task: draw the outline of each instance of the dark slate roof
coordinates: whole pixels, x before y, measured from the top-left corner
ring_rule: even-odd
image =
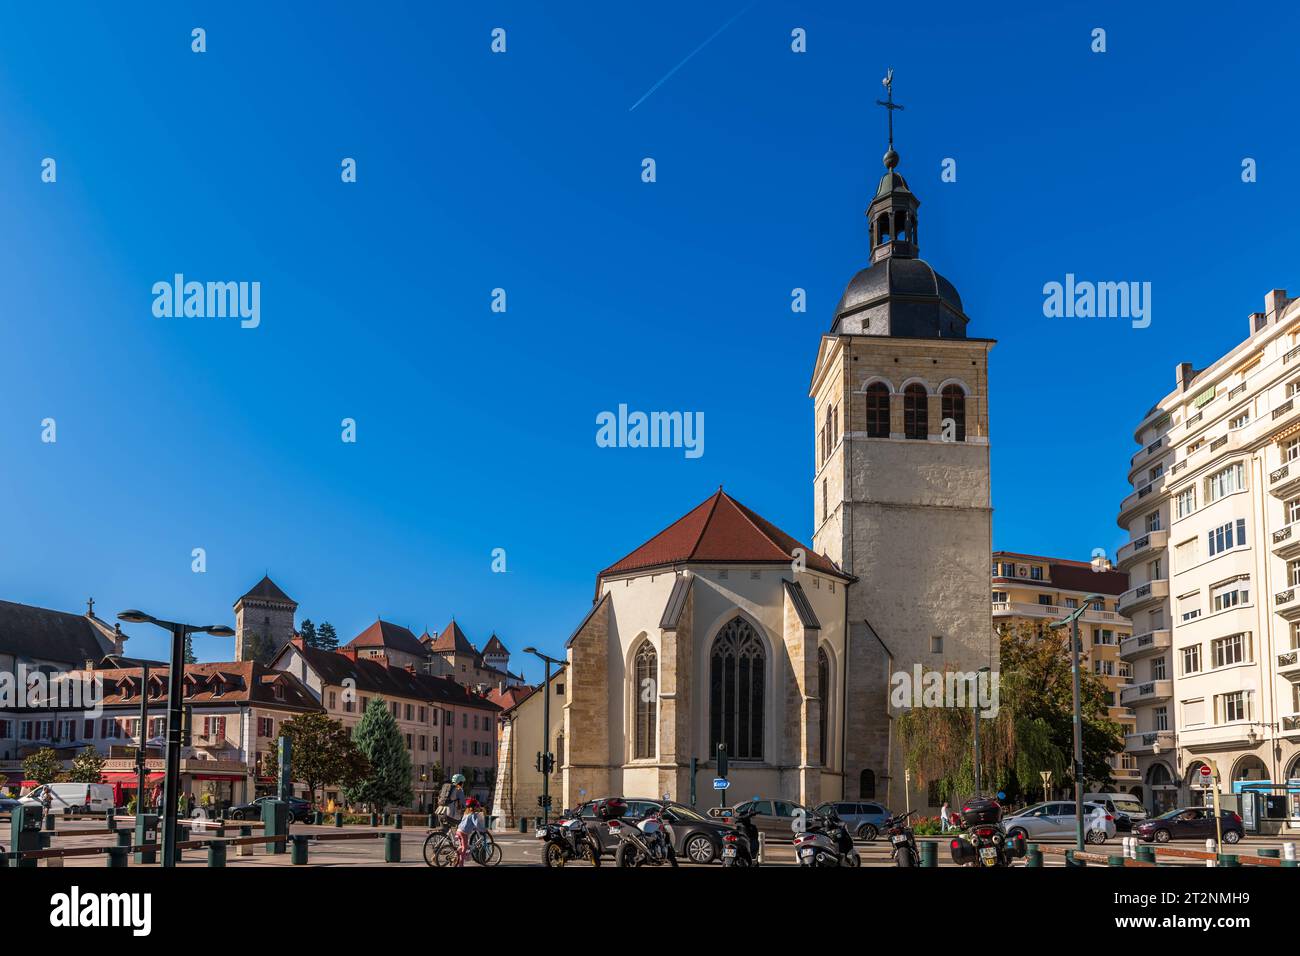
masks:
[[[485,655],[508,656],[509,652],[504,645],[496,635],[492,634],[481,652]]]
[[[802,586],[798,583],[783,579],[783,585],[801,622],[805,629],[814,630],[820,630],[820,623]]]
[[[832,332],[909,337],[966,338],[967,318],[955,287],[924,260],[917,258],[886,257],[859,271],[849,282],[836,309]]]
[[[83,667],[87,660],[99,660],[112,650],[107,638],[91,620],[85,616],[0,600],[0,653],[13,654],[20,657],[44,659],[64,663],[73,668]]]
[[[423,659],[427,652],[411,631],[402,626],[379,620],[358,635],[346,646],[367,647],[381,647],[406,653]]]
[[[468,689],[450,679],[390,666],[379,660],[360,658],[354,661],[348,655],[309,647],[296,648],[327,685],[342,685],[345,679],[354,680],[357,690],[390,698],[405,698],[498,711],[501,707],[472,693]]]
[[[679,625],[693,581],[693,575],[682,574],[677,577],[662,614],[660,624],[660,629],[676,629]]]
[[[290,604],[297,608],[298,604],[273,582],[268,576],[264,576],[255,586],[243,596],[240,600],[255,599]]]

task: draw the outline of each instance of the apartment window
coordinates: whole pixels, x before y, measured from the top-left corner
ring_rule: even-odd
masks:
[[[1287,398],[1293,397],[1298,393],[1300,393],[1300,379],[1296,379],[1286,384],[1285,393]]]
[[[1153,481],[1160,477],[1164,472],[1164,467],[1163,463],[1159,463],[1148,470],[1148,477],[1149,481]]]
[[[435,753],[439,752],[439,738],[436,734],[430,737],[430,752]]]
[[[1214,502],[1229,494],[1237,491],[1244,490],[1244,468],[1241,462],[1237,462],[1210,476],[1207,480],[1207,502]]]
[[[1161,580],[1163,577],[1162,570],[1162,562],[1159,558],[1148,563],[1147,569],[1148,571],[1148,580],[1151,581]]]
[[[469,716],[467,712],[462,712],[462,729],[468,729],[468,716]]]
[[[564,696],[565,685],[562,683],[555,683],[555,696]]]
[[[1120,662],[1118,671],[1118,675],[1123,681],[1130,681],[1133,675],[1131,665],[1126,662]]]
[[[1284,506],[1286,522],[1290,524],[1300,520],[1300,497],[1288,500]]]
[[[1151,662],[1151,680],[1163,680],[1167,677],[1165,657],[1161,656],[1153,659]]]
[[[468,755],[468,741],[462,738],[462,755]]]
[[[1166,706],[1160,706],[1153,709],[1153,715],[1154,729],[1157,731],[1165,731],[1169,729],[1168,714],[1168,710]]]
[[[333,710],[336,706],[336,691],[329,691],[327,696],[328,698],[328,708]]]
[[[1300,559],[1294,559],[1287,562],[1287,570],[1288,586],[1294,587],[1300,585]]]
[[[1145,517],[1146,532],[1151,532],[1161,530],[1160,512],[1158,510],[1148,513]]]
[[[1249,720],[1249,694],[1243,690],[1220,695],[1217,699],[1218,703],[1219,721],[1225,723]]]
[[[1078,600],[1075,598],[1065,598],[1065,606],[1072,609],[1077,609],[1078,605]]]
[[[932,636],[930,640],[931,653],[943,653],[943,636]]]
[[[1238,518],[1207,532],[1208,554],[1211,557],[1231,548],[1246,545],[1245,518]]]
[[[443,712],[444,718],[444,726],[452,726],[454,723],[454,715],[452,711],[448,710]]]
[[[1103,676],[1114,676],[1114,662],[1110,660],[1095,660],[1094,667],[1096,673]]]
[[[992,600],[994,604],[1007,603],[1009,599],[1008,592],[1002,591],[994,591],[992,594]]]
[[[368,706],[369,698],[365,696],[360,696],[360,708],[363,713]]]
[[[408,733],[404,735],[405,737],[405,741],[406,749],[409,751],[413,749],[413,738],[412,734]]]
[[[396,720],[399,716],[399,705],[396,701],[390,703],[390,710],[392,717]]]
[[[1282,448],[1282,462],[1287,463],[1296,460],[1300,455],[1300,438],[1292,438],[1283,443]]]
[[[267,717],[258,717],[257,722],[258,736],[269,738],[274,736],[274,722],[273,718]],[[207,732],[205,727],[205,734]]]
[[[1093,633],[1094,643],[1102,645],[1111,646],[1116,643],[1114,630],[1105,629],[1095,629]]]
[[[413,705],[408,703],[404,705],[404,712],[405,720],[410,721],[413,719]]]
[[[1229,428],[1234,430],[1239,429],[1247,425],[1250,420],[1250,415],[1248,411],[1245,411],[1231,419],[1229,423]]]
[[[1292,622],[1290,629],[1290,649],[1295,649],[1300,650],[1300,622]]]
[[[427,749],[427,739],[426,735],[420,735],[418,739],[419,741],[419,750],[424,753]]]
[[[1196,644],[1182,649],[1182,671],[1183,675],[1199,673],[1201,669],[1200,652],[1200,645]]]
[[[1179,493],[1175,499],[1176,518],[1183,518],[1192,513],[1196,507],[1196,501],[1195,488],[1193,487]]]
[[[1239,633],[1212,641],[1211,645],[1213,666],[1219,668],[1243,662],[1247,657],[1247,634]]]
[[[1040,566],[1030,566],[1030,580],[1041,581],[1043,580],[1043,568]]]
[[[1203,698],[1184,701],[1182,707],[1182,721],[1184,726],[1196,725],[1204,723],[1205,717],[1205,703]]]
[[[1240,576],[1232,581],[1216,586],[1211,590],[1214,611],[1221,611],[1249,602],[1249,576]]]
[[[1175,550],[1176,563],[1180,569],[1186,569],[1194,565],[1197,560],[1197,546],[1198,538],[1191,538],[1176,545]]]

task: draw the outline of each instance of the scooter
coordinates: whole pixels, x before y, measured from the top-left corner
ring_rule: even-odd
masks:
[[[675,868],[679,865],[665,825],[660,819],[658,810],[653,810],[635,824],[618,819],[609,819],[606,824],[610,831],[618,837],[619,844],[615,854],[615,864],[619,867],[639,867],[643,865],[669,865]]]
[[[836,814],[831,813],[826,815],[808,814],[802,833],[797,831],[793,843],[799,865],[810,867],[860,867],[860,857],[846,828]]]
[[[750,867],[759,865],[758,858],[759,837],[757,828],[751,820],[758,811],[750,809],[735,816],[730,822],[736,827],[735,831],[724,834],[722,852],[722,866]]]
[[[546,824],[536,830],[536,837],[544,841],[543,860],[546,867],[559,868],[573,860],[585,860],[595,867],[600,867],[600,848],[583,819],[569,810],[565,810],[557,822]]]
[[[897,867],[919,867],[919,853],[912,828],[909,821],[915,811],[909,811],[904,814],[891,817],[881,824],[881,829],[888,835],[891,845],[891,857]]]

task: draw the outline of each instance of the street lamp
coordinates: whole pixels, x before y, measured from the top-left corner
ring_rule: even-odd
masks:
[[[174,867],[176,860],[176,830],[180,775],[180,742],[182,711],[184,648],[186,636],[195,632],[224,637],[234,636],[234,629],[224,625],[197,626],[162,620],[132,608],[118,614],[118,619],[130,623],[149,623],[170,631],[172,636],[168,683],[168,709],[164,790],[162,867]],[[137,793],[137,808],[139,812],[141,795]]]
[[[978,689],[978,679],[977,675],[976,698],[972,706],[973,728],[973,745],[974,779],[975,798],[979,799],[981,795],[980,741],[979,737],[980,707]],[[977,674],[988,674],[992,671],[988,665],[979,669]]]
[[[543,698],[543,744],[544,748],[542,770],[542,803],[543,825],[549,822],[549,775],[548,768],[551,760],[549,713],[551,666],[556,664],[561,670],[568,665],[565,661],[553,658],[540,652],[534,647],[524,647],[524,653],[532,654],[542,660],[545,666],[545,678],[542,686]]]
[[[1073,735],[1076,831],[1076,852],[1084,852],[1083,793],[1082,724],[1080,684],[1079,635],[1078,618],[1089,609],[1093,601],[1102,601],[1101,595],[1091,594],[1082,600],[1078,608],[1065,618],[1048,625],[1052,629],[1070,626],[1073,711]]]

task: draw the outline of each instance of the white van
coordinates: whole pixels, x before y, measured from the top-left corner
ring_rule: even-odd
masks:
[[[67,783],[53,783],[38,786],[20,798],[20,801],[29,805],[44,806],[46,792],[51,797],[49,814],[76,813],[86,811],[103,812],[114,807],[114,792],[112,786],[105,784]]]
[[[1113,792],[1111,793],[1093,793],[1084,795],[1084,800],[1102,803],[1112,815],[1121,813],[1128,817],[1134,826],[1147,818],[1148,812],[1144,805],[1132,793]]]

